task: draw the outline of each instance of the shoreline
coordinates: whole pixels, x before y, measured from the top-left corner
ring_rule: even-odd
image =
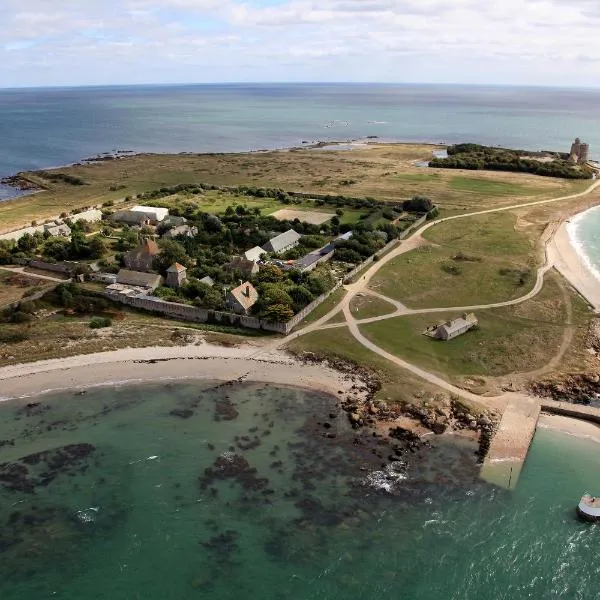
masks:
[[[12,365],[0,368],[0,402],[21,399],[68,390],[81,390],[94,387],[129,385],[162,381],[190,380],[245,381],[295,387],[329,394],[341,399],[351,396],[359,400],[366,398],[366,388],[360,377],[335,370],[326,364],[312,364],[304,363],[283,352],[272,352],[259,357],[256,346],[245,345],[231,348],[209,344],[195,346],[130,348],[120,350]]]
[[[576,246],[568,230],[568,221],[563,221],[558,228],[549,244],[548,249],[554,263],[554,266],[563,276],[588,302],[596,312],[600,312],[600,282],[586,264],[584,257],[580,255]],[[584,211],[578,214],[583,214],[588,211]]]

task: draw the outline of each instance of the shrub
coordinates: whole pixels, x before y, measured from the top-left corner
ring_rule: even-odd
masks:
[[[460,275],[462,272],[462,268],[458,265],[450,263],[444,263],[441,265],[441,269],[446,273],[453,275]]]
[[[93,317],[88,325],[92,329],[97,329],[109,327],[112,325],[112,320],[107,317]]]

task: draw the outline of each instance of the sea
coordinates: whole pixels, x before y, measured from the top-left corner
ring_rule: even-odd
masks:
[[[516,491],[502,490],[479,480],[473,442],[433,435],[430,446],[389,465],[381,440],[355,432],[330,396],[294,389],[247,383],[194,382],[187,380],[64,392],[0,403],[0,598],[8,600],[100,600],[163,599],[259,600],[308,599],[331,600],[510,600],[527,599],[596,600],[600,593],[600,566],[597,561],[600,527],[578,521],[574,508],[581,493],[600,481],[600,451],[589,441],[542,429],[537,434]]]

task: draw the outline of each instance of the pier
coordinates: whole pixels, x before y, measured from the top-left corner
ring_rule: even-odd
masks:
[[[486,481],[504,488],[511,489],[515,488],[535,432],[541,409],[540,402],[536,399],[525,396],[520,396],[511,400],[504,411],[498,430],[493,439],[481,470],[481,477]]]
[[[530,446],[534,436],[540,413],[543,412],[592,422],[600,426],[600,408],[546,399],[540,399],[524,396],[516,396],[508,404],[502,417],[498,430],[493,439],[481,469],[481,478],[488,482],[507,489],[515,489]]]

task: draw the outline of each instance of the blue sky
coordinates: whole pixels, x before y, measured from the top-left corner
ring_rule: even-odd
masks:
[[[600,0],[149,0],[0,0],[0,14],[4,32],[0,44],[0,87],[63,85],[245,81],[341,81],[499,83],[549,85],[600,86]]]

